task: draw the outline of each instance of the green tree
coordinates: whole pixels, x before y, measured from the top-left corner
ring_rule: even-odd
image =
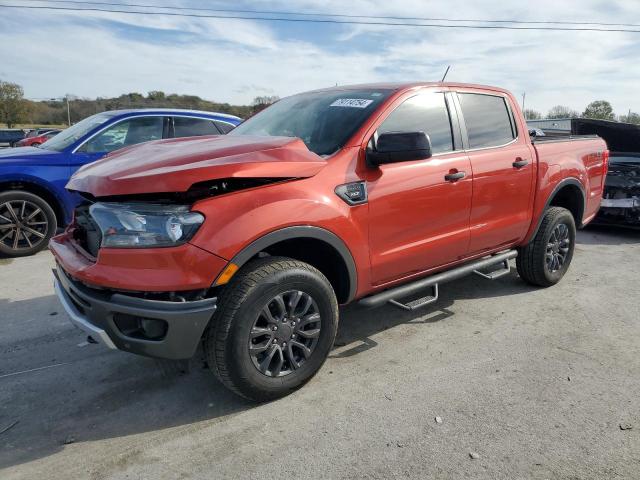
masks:
[[[19,85],[14,83],[6,82],[0,80],[0,123],[6,123],[8,128],[12,128],[17,123],[22,120],[27,111],[27,105],[24,99],[24,93],[22,87]]]
[[[523,112],[525,119],[530,120],[537,120],[542,118],[542,117],[541,113],[535,110],[531,109],[525,109]]]
[[[626,115],[622,115],[618,118],[620,122],[636,124],[636,125],[640,125],[640,114],[634,112],[630,112]]]
[[[547,115],[548,120],[549,119],[574,118],[580,116],[578,112],[566,106],[560,105],[556,105],[550,109]]]
[[[252,101],[253,112],[256,113],[264,109],[272,104],[276,102],[280,99],[278,96],[259,96],[254,98],[253,103]]]
[[[164,100],[165,98],[165,93],[161,91],[152,91],[148,92],[148,99],[153,100]]]
[[[606,120],[615,120],[615,118],[611,104],[605,100],[599,100],[590,103],[586,108],[583,114],[585,118],[597,119]]]

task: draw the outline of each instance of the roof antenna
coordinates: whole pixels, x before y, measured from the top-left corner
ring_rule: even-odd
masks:
[[[450,66],[451,65],[447,66],[446,70],[441,80],[441,83],[444,82],[445,79],[449,71],[450,67]]]

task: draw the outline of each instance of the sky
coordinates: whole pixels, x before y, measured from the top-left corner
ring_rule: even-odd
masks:
[[[269,22],[253,20],[213,19],[89,12],[59,12],[0,8],[0,79],[22,84],[27,98],[51,98],[71,94],[88,98],[116,96],[131,92],[145,93],[154,90],[199,96],[212,101],[247,104],[256,96],[275,95],[282,97],[307,90],[329,86],[378,81],[435,81],[441,78],[448,64],[452,66],[446,80],[502,86],[510,90],[519,98],[526,91],[526,106],[544,113],[558,103],[582,112],[591,100],[610,100],[617,114],[640,110],[640,33],[492,30]],[[471,19],[632,23],[640,24],[640,0],[538,0],[527,2],[508,0],[395,0],[295,0],[235,1],[231,2],[160,0],[159,5],[390,16],[467,18]],[[34,1],[0,0],[0,4],[40,5]],[[110,0],[123,3],[153,4],[147,0]]]

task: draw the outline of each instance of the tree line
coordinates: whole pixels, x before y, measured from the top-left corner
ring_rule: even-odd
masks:
[[[61,98],[39,101],[25,99],[22,87],[17,84],[0,80],[0,124],[6,124],[10,128],[16,124],[57,125],[67,124],[69,118],[72,124],[93,114],[110,110],[136,108],[179,108],[210,111],[232,114],[246,119],[279,99],[277,96],[256,96],[250,105],[234,105],[209,101],[193,95],[167,94],[161,91],[151,91],[144,95],[140,93],[127,93],[114,98],[99,98],[93,99],[81,98],[70,95]],[[582,113],[560,104],[550,109],[546,116],[533,109],[524,109],[524,115],[527,120],[570,118],[580,117],[640,124],[640,114],[630,111],[626,114],[616,116],[610,103],[605,100],[599,100],[590,103]]]
[[[545,117],[538,111],[531,109],[525,109],[524,114],[527,120],[549,119],[578,118],[576,117],[595,119],[615,121],[626,123],[640,124],[640,114],[630,111],[626,114],[618,115],[615,114],[609,101],[603,100],[598,100],[590,103],[582,113],[581,113],[566,106],[560,105],[555,106],[550,109]]]
[[[18,84],[0,80],[0,124],[6,124],[10,129],[18,124],[49,125],[66,125],[69,118],[72,124],[96,113],[111,110],[137,108],[174,108],[212,111],[234,115],[246,119],[279,99],[277,96],[257,96],[250,105],[234,105],[209,101],[193,95],[167,94],[161,91],[151,91],[144,95],[140,93],[132,93],[124,94],[114,98],[103,98],[89,99],[68,95],[62,98],[39,101],[25,99],[22,87]]]

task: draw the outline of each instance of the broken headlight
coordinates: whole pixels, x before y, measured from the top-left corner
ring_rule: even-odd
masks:
[[[194,235],[204,220],[204,216],[197,212],[191,212],[188,206],[180,205],[166,205],[135,203],[95,203],[90,208],[91,217],[101,230],[102,238],[101,246],[108,248],[144,248],[176,246],[186,242]]]

